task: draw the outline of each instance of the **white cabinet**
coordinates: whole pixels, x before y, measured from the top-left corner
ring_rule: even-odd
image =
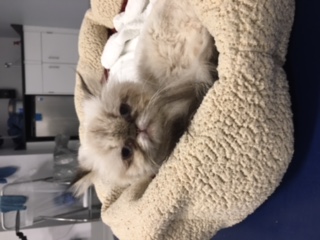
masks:
[[[24,54],[25,62],[31,62],[29,61],[35,62],[33,61],[41,62],[41,34],[38,32],[25,32],[24,35]]]
[[[76,63],[78,59],[78,51],[77,47],[78,35],[69,34],[51,33],[42,33],[42,61],[48,63]]]
[[[52,64],[54,63],[48,64],[46,63],[42,65],[43,79],[43,92],[46,94],[67,94],[72,93],[74,92],[75,82],[75,73],[76,65],[66,64]]]
[[[70,29],[49,28],[26,26],[24,26],[24,47],[25,85],[25,94],[44,94],[73,95],[74,93],[75,81],[75,71],[78,60],[78,30]]]
[[[25,93],[28,94],[38,94],[43,92],[43,87],[42,68],[42,64],[40,63],[25,63],[25,77],[26,81],[25,88]]]

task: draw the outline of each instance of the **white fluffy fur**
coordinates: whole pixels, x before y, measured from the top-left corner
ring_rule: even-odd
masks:
[[[170,147],[165,145],[175,144],[171,141],[173,137],[171,132],[173,124],[177,118],[187,123],[195,112],[194,105],[199,105],[208,88],[213,84],[214,78],[212,73],[216,66],[212,63],[212,57],[215,53],[213,39],[207,31],[201,24],[187,1],[158,0],[155,4],[145,24],[136,50],[137,66],[140,82],[136,83],[123,82],[111,79],[104,85],[100,95],[86,101],[84,110],[86,118],[84,123],[86,129],[79,154],[79,161],[82,169],[86,170],[90,173],[82,178],[76,185],[78,193],[82,193],[95,178],[100,176],[114,184],[125,186],[144,177],[149,177],[155,174],[161,164],[170,154]],[[128,103],[136,114],[134,122],[137,129],[147,129],[147,132],[137,133],[135,143],[138,147],[135,151],[130,165],[121,159],[121,150],[125,143],[131,123],[127,123],[119,114],[119,107],[122,102]]]

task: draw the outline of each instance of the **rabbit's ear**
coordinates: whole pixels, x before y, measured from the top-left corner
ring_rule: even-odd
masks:
[[[94,175],[92,171],[87,170],[80,168],[79,168],[75,177],[71,183],[71,185],[70,187],[74,193],[74,195],[78,197],[84,194],[89,187],[93,184],[93,181]]]
[[[101,81],[102,86],[103,85],[106,83],[107,83],[109,75],[109,70],[108,69],[104,69],[104,70],[100,83]]]
[[[87,99],[93,97],[94,95],[90,90],[84,79],[82,75],[77,71],[76,73],[80,82],[81,89],[82,89],[85,95],[86,100]]]

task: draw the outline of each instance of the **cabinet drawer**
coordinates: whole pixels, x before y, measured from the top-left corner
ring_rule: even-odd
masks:
[[[33,32],[24,32],[24,53],[25,61],[27,62],[32,61],[41,62],[42,59],[40,58],[42,57],[41,50],[41,33]]]
[[[76,65],[70,64],[43,64],[42,68],[43,74],[43,93],[48,94],[61,94],[72,95],[74,94],[75,82],[75,73]]]
[[[42,70],[42,66],[39,62],[38,64],[34,63],[28,63],[26,64],[25,65],[25,90],[26,94],[42,94],[43,92]]]
[[[76,64],[78,60],[78,35],[72,34],[45,33],[42,33],[42,61],[46,63],[71,63]]]

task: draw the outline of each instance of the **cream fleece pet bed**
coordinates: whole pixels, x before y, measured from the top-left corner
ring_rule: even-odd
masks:
[[[198,111],[192,123],[189,135],[184,135],[167,163],[163,166],[155,179],[150,183],[142,183],[125,190],[111,189],[102,179],[95,183],[96,190],[103,205],[102,212],[102,220],[111,227],[117,237],[122,240],[151,239],[209,239],[220,229],[231,226],[243,220],[268,198],[279,184],[287,168],[293,153],[293,127],[287,81],[283,69],[289,36],[293,20],[294,0],[189,0],[203,23],[215,38],[217,47],[220,53],[218,70],[219,79],[208,93]],[[120,10],[123,0],[91,0],[92,9],[87,12],[82,23],[79,40],[79,49],[80,57],[77,70],[83,75],[91,91],[97,91],[103,70],[100,61],[101,54],[108,36],[106,28],[113,28],[112,19]],[[81,123],[83,118],[82,103],[84,93],[78,78],[75,93],[76,108]],[[80,140],[84,129],[80,124]]]

